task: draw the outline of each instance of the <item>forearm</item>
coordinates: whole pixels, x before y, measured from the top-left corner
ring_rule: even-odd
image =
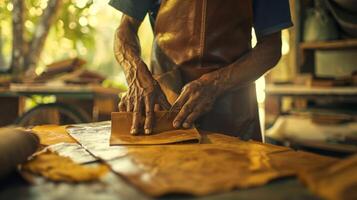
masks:
[[[224,92],[241,87],[253,82],[273,67],[274,67],[279,60],[281,56],[281,38],[280,33],[273,34],[265,38],[261,38],[256,46],[250,51],[245,55],[233,63],[226,67],[220,69],[211,73],[203,75],[200,79],[203,81],[211,82],[215,89],[218,94],[226,93]]]
[[[156,80],[152,76],[146,65],[141,58],[141,48],[137,33],[141,23],[135,19],[125,15],[123,15],[121,23],[115,34],[115,41],[114,48],[116,60],[123,67],[126,77],[128,85],[128,90],[119,103],[119,111],[124,112],[133,112],[132,126],[130,132],[135,135],[140,133],[151,134],[155,122],[154,117],[154,106],[157,105],[164,109],[169,109],[171,105],[170,105]],[[145,120],[142,119],[145,115]],[[145,124],[142,124],[143,120]]]
[[[129,87],[135,81],[139,80],[142,81],[152,81],[150,80],[151,75],[147,67],[141,58],[141,49],[139,39],[137,33],[140,26],[141,22],[138,21],[128,16],[123,15],[120,25],[116,31],[115,35],[114,48],[115,57],[117,61],[123,68]]]

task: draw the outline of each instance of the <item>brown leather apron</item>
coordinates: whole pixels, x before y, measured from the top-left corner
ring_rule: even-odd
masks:
[[[244,54],[251,50],[251,32],[253,15],[252,6],[252,0],[174,0],[163,0],[156,19],[154,36],[155,38],[153,47],[151,68],[153,73],[168,97],[172,104],[183,85],[198,78],[202,75],[226,66],[232,63],[238,59]],[[249,139],[262,140],[259,122],[258,112],[254,82],[248,86],[244,87],[228,92],[216,101],[213,109],[198,120],[197,125],[200,129],[228,134],[238,136],[243,139]]]

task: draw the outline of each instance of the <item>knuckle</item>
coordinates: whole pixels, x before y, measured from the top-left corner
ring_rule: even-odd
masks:
[[[184,106],[183,108],[182,106],[182,111],[186,113],[188,113],[192,112],[192,107],[190,106]]]
[[[188,117],[185,121],[185,123],[191,124],[194,120],[192,117]]]
[[[147,112],[146,110],[145,115],[151,117],[154,115],[154,111],[150,110],[148,111]]]

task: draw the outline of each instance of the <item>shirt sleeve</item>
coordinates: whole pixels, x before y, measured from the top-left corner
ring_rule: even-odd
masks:
[[[276,0],[272,1],[264,0],[253,0],[253,11],[254,15],[253,20],[253,25],[257,36],[263,36],[277,32],[292,26],[290,10],[289,4],[289,0]]]
[[[111,6],[129,16],[141,21],[143,20],[150,9],[153,6],[154,2],[153,0],[110,0],[109,3]]]

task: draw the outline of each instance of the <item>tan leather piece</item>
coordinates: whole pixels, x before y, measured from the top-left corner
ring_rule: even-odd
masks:
[[[32,130],[40,139],[40,144],[46,146],[47,146],[63,142],[70,143],[77,143],[67,132],[65,126],[51,125],[43,125],[41,126],[35,126]]]
[[[83,182],[94,181],[98,180],[109,171],[108,167],[104,164],[100,164],[97,166],[84,166],[74,163],[71,159],[64,157],[58,155],[58,154],[48,151],[46,151],[37,155],[22,166],[21,169],[22,171],[29,172],[35,174],[40,175],[52,181],[65,182]]]
[[[239,138],[232,136],[222,134],[218,133],[214,133],[200,130],[201,138],[201,143],[204,144],[214,144],[228,146],[235,147],[239,146],[240,149],[249,150],[253,147],[255,149],[260,151],[271,152],[276,152],[291,151],[291,149],[287,147],[280,146],[258,142],[251,140],[249,142],[241,140]]]
[[[159,111],[155,112],[155,116],[156,122],[153,131],[152,135],[146,135],[142,134],[138,135],[131,135],[130,130],[132,123],[132,113],[124,112],[113,112],[111,116],[112,120],[112,126],[110,142],[111,145],[128,144],[166,144],[184,142],[200,142],[200,135],[196,128],[186,129],[174,129],[172,125],[173,120],[176,115],[175,113],[170,113],[170,114],[166,111]]]
[[[270,154],[270,159],[274,167],[283,169],[286,168],[299,172],[314,169],[323,166],[327,166],[338,161],[339,161],[339,159],[330,157],[323,156],[307,152],[290,150],[290,151],[275,153]]]
[[[218,134],[203,134],[203,142],[211,142],[207,144],[191,144],[169,145],[147,146],[128,146],[128,151],[126,155],[109,163],[114,171],[124,177],[135,186],[147,194],[153,196],[159,196],[171,193],[185,193],[199,196],[222,192],[226,192],[238,188],[248,188],[263,185],[272,180],[283,177],[296,175],[302,166],[308,165],[323,166],[335,160],[331,158],[310,154],[301,154],[290,149],[251,141],[242,141],[237,138]],[[297,167],[296,163],[303,163]],[[287,155],[286,152],[292,152]]]
[[[319,167],[312,170],[306,170],[299,174],[299,178],[305,183],[312,192],[316,194],[325,199],[332,200],[342,200],[340,199],[349,200],[353,200],[357,199],[357,156],[356,155],[332,164],[328,166]]]

